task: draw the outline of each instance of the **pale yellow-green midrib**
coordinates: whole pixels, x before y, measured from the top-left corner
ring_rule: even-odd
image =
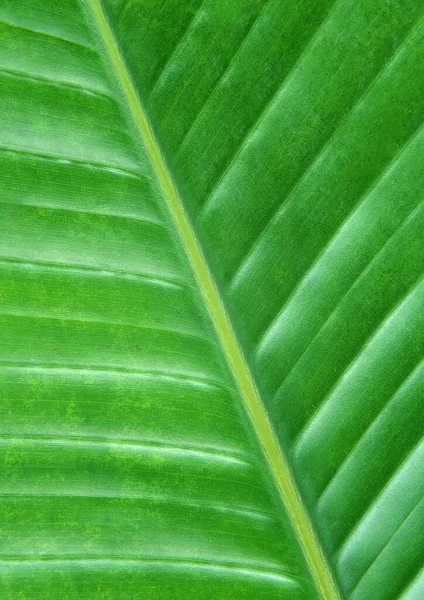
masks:
[[[266,456],[284,503],[291,519],[322,598],[326,600],[341,600],[315,534],[301,500],[289,468],[288,463],[280,448],[271,424],[232,328],[224,306],[186,213],[170,172],[150,126],[149,121],[131,79],[113,34],[102,9],[100,0],[87,0],[104,43],[124,93],[141,138],[148,153],[169,209],[175,222],[224,351]]]

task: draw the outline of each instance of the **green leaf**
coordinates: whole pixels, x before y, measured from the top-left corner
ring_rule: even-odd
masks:
[[[137,600],[181,598],[419,600],[424,595],[423,412],[424,289],[423,285],[424,27],[422,3],[417,0],[248,0],[3,0],[0,6],[0,168],[3,184],[0,199],[0,317],[3,335],[0,350],[0,460],[3,471],[1,497],[0,589],[5,599]]]

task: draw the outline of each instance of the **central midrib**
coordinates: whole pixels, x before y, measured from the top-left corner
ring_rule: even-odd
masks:
[[[225,307],[185,210],[177,189],[153,132],[146,114],[101,5],[101,0],[86,0],[117,76],[142,141],[148,154],[162,191],[163,195],[176,226],[224,352],[263,450],[287,511],[289,515],[321,596],[325,600],[341,600],[319,543],[301,499],[290,470],[289,464],[278,443],[272,426],[229,320]]]

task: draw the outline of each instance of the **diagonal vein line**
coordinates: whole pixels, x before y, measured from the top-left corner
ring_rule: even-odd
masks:
[[[302,353],[290,369],[279,386],[274,396],[278,395],[284,384],[304,356],[315,341],[341,305],[344,300],[352,289],[363,276],[369,271],[372,266],[384,252],[393,239],[403,228],[409,224],[422,209],[422,201],[408,215],[392,233],[376,254],[373,256],[371,260],[355,279],[345,292],[317,332],[310,341]]]
[[[175,156],[176,159],[179,153],[190,134],[195,127],[201,116],[206,108],[209,101],[235,62],[238,56],[239,56],[250,39],[250,35],[255,29],[269,4],[270,0],[266,0],[262,8],[257,15],[235,53],[232,57],[229,63],[217,80],[210,93],[204,102],[202,107],[198,112],[194,120],[189,127],[189,128],[180,144]]]
[[[408,513],[403,519],[401,523],[399,524],[386,542],[383,547],[372,561],[364,573],[360,578],[353,588],[350,593],[352,595],[359,586],[364,579],[383,553],[390,543],[405,524],[413,515],[419,508],[424,499],[422,496],[415,505],[411,509]]]
[[[130,6],[133,0],[124,0],[118,10],[117,15],[117,21],[119,24],[122,20],[127,10]]]
[[[394,53],[389,57],[351,107],[343,115],[339,123],[319,151],[313,157],[306,169],[295,183],[265,227],[259,234],[242,260],[236,272],[232,277],[231,288],[235,285],[246,264],[266,234],[272,226],[281,216],[282,211],[284,210],[290,200],[301,185],[308,177],[315,166],[343,127],[349,120],[356,109],[364,100],[370,91],[375,86],[386,71],[398,57],[400,53],[404,50],[404,46],[414,32],[414,27],[407,34]],[[268,171],[261,177],[261,181],[265,178]]]
[[[222,184],[243,150],[250,140],[254,132],[258,129],[273,107],[280,94],[287,86],[296,69],[315,41],[320,33],[332,16],[340,0],[336,0],[324,19],[318,26],[314,33],[307,43],[293,66],[284,78],[281,84],[265,105],[258,117],[246,134],[239,147],[223,172],[215,183],[198,216],[199,221],[204,217],[208,207],[209,209],[210,202],[218,189]]]
[[[181,87],[178,94],[175,95],[173,102],[169,102],[169,105],[164,113],[161,120],[165,123],[171,115],[174,108],[178,103],[178,102],[193,79],[197,75],[194,68],[190,76],[186,76],[184,84]],[[216,31],[211,38],[209,45],[205,48],[204,47],[203,53],[206,55],[213,46],[214,42],[219,38],[220,32],[218,27]],[[174,130],[169,134],[172,136]]]
[[[124,377],[144,379],[159,379],[163,381],[178,383],[182,382],[189,385],[197,386],[204,389],[211,389],[215,388],[223,390],[228,394],[233,395],[235,390],[223,382],[212,379],[206,376],[200,377],[194,375],[177,372],[172,372],[161,370],[145,370],[122,367],[118,365],[85,364],[79,364],[63,362],[59,362],[41,363],[33,361],[26,361],[0,360],[0,371],[7,369],[15,370],[44,372],[53,374],[63,372],[71,374],[84,375],[90,374],[102,376]]]
[[[213,339],[202,337],[192,332],[180,329],[175,329],[167,327],[162,327],[150,325],[143,325],[136,323],[131,323],[123,321],[114,321],[91,318],[75,317],[69,317],[62,315],[26,313],[24,311],[18,312],[4,312],[0,307],[0,321],[3,317],[37,320],[41,320],[53,322],[77,324],[84,325],[92,324],[94,326],[101,326],[99,325],[114,327],[118,329],[122,329],[146,331],[168,334],[194,339],[202,342],[213,347],[216,343]]]
[[[210,139],[208,143],[204,148],[200,156],[204,156],[208,151],[212,145],[218,135],[220,131],[220,127],[215,129],[214,135]],[[242,43],[242,47],[240,47],[236,54],[237,56],[241,50],[242,51],[244,47],[247,43],[249,41],[250,33],[253,32],[256,27],[259,23],[260,14],[257,19],[252,28],[252,31],[249,31],[245,39]],[[240,99],[244,97],[241,93],[233,104],[229,113],[225,117],[227,120],[230,117],[240,104]],[[272,52],[277,48],[278,44],[278,39],[276,43],[272,44],[268,52],[267,56],[272,55]],[[263,68],[267,60],[265,59],[261,61],[261,62],[258,68]],[[286,23],[286,27],[292,24],[293,19],[291,19]],[[188,158],[182,165],[183,171],[187,164]],[[241,143],[239,144],[243,144],[243,137]],[[228,69],[223,75],[224,77]],[[180,149],[179,147],[176,157]],[[229,68],[232,67],[230,63]],[[215,184],[213,187],[216,188]],[[264,10],[266,7],[264,5]],[[202,211],[204,207],[200,210]]]
[[[33,83],[48,85],[64,90],[78,92],[115,103],[115,99],[100,89],[90,88],[71,81],[61,80],[54,79],[32,73],[0,67],[0,75],[3,77],[12,77],[16,79],[21,79]]]
[[[12,491],[10,492],[0,492],[0,500],[16,498],[25,500],[35,498],[48,499],[83,499],[87,498],[97,500],[97,499],[106,500],[122,499],[135,500],[140,502],[175,505],[194,509],[199,508],[224,513],[228,513],[254,520],[267,520],[275,522],[278,521],[278,517],[271,513],[264,512],[248,506],[234,506],[222,503],[203,502],[197,499],[187,499],[183,497],[167,495],[165,496],[125,493],[92,493],[74,492],[70,493],[66,492],[31,492]]]
[[[34,270],[52,270],[75,276],[89,276],[102,278],[113,277],[145,283],[155,286],[164,286],[184,291],[192,290],[193,286],[187,284],[185,281],[164,276],[145,273],[140,273],[123,270],[111,269],[106,267],[102,268],[98,266],[73,263],[38,260],[27,260],[24,258],[0,255],[0,272],[5,265],[9,268],[23,268],[29,271]]]
[[[171,231],[168,227],[159,221],[150,218],[139,216],[128,215],[102,211],[75,209],[69,206],[63,205],[64,206],[56,205],[25,202],[16,202],[0,199],[0,206],[4,205],[8,206],[25,207],[47,210],[54,212],[67,212],[79,215],[86,215],[95,216],[107,219],[114,219],[134,222],[152,226],[165,231]]]
[[[94,449],[104,447],[124,452],[129,451],[140,454],[143,450],[147,451],[172,454],[178,457],[191,457],[206,460],[215,460],[230,464],[256,467],[255,463],[248,456],[228,450],[198,445],[170,443],[160,440],[138,439],[75,435],[64,435],[26,434],[0,434],[0,443],[9,443],[24,444],[29,443],[49,445],[67,445],[76,448],[80,448],[86,446]]]
[[[406,583],[405,587],[402,589],[396,599],[397,600],[402,600],[407,597],[406,596],[416,585],[420,580],[420,579],[424,572],[424,567],[422,567],[417,571],[419,572],[415,573],[412,579]],[[409,596],[409,600],[413,599],[418,597],[414,595],[414,597]]]
[[[383,181],[393,167],[399,160],[403,154],[423,131],[424,124],[420,123],[419,127],[415,129],[395,155],[389,162],[385,164],[370,185],[353,206],[342,222],[321,250],[310,267],[306,271],[299,282],[294,289],[287,300],[268,326],[263,333],[257,344],[255,351],[255,357],[259,354],[263,348],[282,314],[295,295],[304,283],[307,278],[316,267],[334,240],[355,212]]]
[[[208,0],[203,0],[200,5],[194,13],[188,24],[186,30],[183,35],[179,41],[163,67],[161,72],[158,77],[149,95],[151,99],[159,86],[162,79],[166,74],[168,68],[172,61],[174,57],[177,53],[186,39],[195,22],[199,19],[203,7]]]
[[[289,376],[328,322],[339,307],[349,292],[357,282],[369,269],[386,248],[396,234],[412,221],[422,208],[422,201],[420,201],[390,235],[386,241],[345,292],[336,305],[300,356],[293,365],[279,386],[275,395],[276,397]],[[278,319],[282,316],[286,308],[308,276],[316,267],[328,248],[336,237],[337,231],[311,267],[310,268],[278,314]],[[356,211],[371,195],[388,173],[388,168],[382,178],[366,192],[365,196],[361,202],[355,206],[355,210],[350,213],[338,230],[339,233]],[[393,168],[407,150],[424,131],[422,126],[415,135],[410,140],[400,154],[398,154],[392,163],[390,168]],[[261,347],[256,350],[255,354],[256,360],[266,341],[264,336]],[[277,319],[272,322],[276,323]]]
[[[89,169],[109,172],[113,174],[125,176],[142,181],[147,180],[151,178],[137,171],[122,167],[120,165],[108,164],[100,162],[94,162],[73,157],[47,153],[42,153],[35,150],[28,150],[24,148],[0,145],[0,153],[10,154],[18,156],[22,156],[29,159],[50,161],[57,164],[68,165],[74,165],[80,167]]]
[[[83,50],[92,52],[96,52],[94,48],[88,46],[76,41],[56,35],[52,33],[40,30],[33,29],[2,19],[0,21],[0,25],[5,25],[8,27],[19,30],[53,39],[54,40],[67,43],[72,45]]]
[[[217,288],[185,211],[180,196],[152,130],[149,121],[133,84],[101,6],[100,0],[89,0],[87,4],[90,9],[118,78],[139,134],[144,144],[161,187],[164,199],[173,218],[182,243],[187,254],[206,306],[209,312],[225,355],[242,398],[266,457],[271,471],[314,578],[317,587],[324,600],[339,600],[339,595],[308,515],[302,503],[287,460],[278,444],[276,436],[250,373],[226,312]]]
[[[418,453],[424,440],[424,435],[414,446],[406,457],[401,462],[385,484],[383,488],[379,490],[378,494],[371,503],[367,506],[365,511],[342,542],[335,556],[339,560],[341,555],[345,550],[348,543],[352,538],[366,518],[378,504],[385,492],[389,490],[392,483],[405,467],[409,461],[413,459],[416,453]]]
[[[294,452],[296,452],[304,440],[307,435],[308,431],[317,418],[319,414],[324,408],[327,403],[334,395],[342,381],[354,367],[365,351],[372,343],[375,339],[384,329],[395,314],[402,309],[404,305],[424,282],[424,277],[421,277],[418,282],[411,287],[396,304],[378,325],[377,329],[372,332],[343,372],[337,379],[329,392],[320,403],[299,434],[294,444]]]
[[[374,428],[384,413],[386,413],[392,405],[415,378],[424,365],[424,360],[421,360],[418,364],[414,366],[412,370],[405,378],[390,397],[373,420],[353,445],[334,473],[332,474],[330,479],[321,493],[316,505],[317,512],[325,499],[325,496],[340,472],[359,447],[365,438]]]

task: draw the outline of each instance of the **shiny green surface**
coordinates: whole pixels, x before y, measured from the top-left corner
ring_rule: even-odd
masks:
[[[422,1],[378,0],[223,2],[219,0],[154,2],[105,0],[136,82],[176,178],[271,419],[344,598],[359,600],[421,599],[424,595],[423,429],[424,267],[424,132],[424,17]]]
[[[7,600],[119,600],[188,598],[317,599],[315,588],[225,358],[165,203],[104,40],[89,3],[70,1],[8,0],[0,4],[0,167],[1,173],[0,218],[0,471],[0,598]]]
[[[424,594],[423,422],[424,269],[424,132],[424,36],[423,5],[417,0],[284,1],[182,0],[3,0],[0,4],[0,322],[0,443],[1,485],[0,592],[8,600],[112,600],[217,598],[311,600],[336,598],[325,586],[333,571],[341,598],[360,600],[421,600]],[[273,460],[271,429],[251,408],[257,399],[259,412],[265,407],[284,455]],[[173,196],[191,218],[196,240],[172,208]],[[224,304],[211,286],[196,243],[203,248]],[[238,360],[237,338],[245,354],[253,379]],[[309,536],[305,506],[319,539]],[[226,309],[237,336],[225,330]],[[147,131],[150,123],[167,163]],[[301,494],[297,497],[285,460]],[[321,561],[320,545],[331,567]]]

